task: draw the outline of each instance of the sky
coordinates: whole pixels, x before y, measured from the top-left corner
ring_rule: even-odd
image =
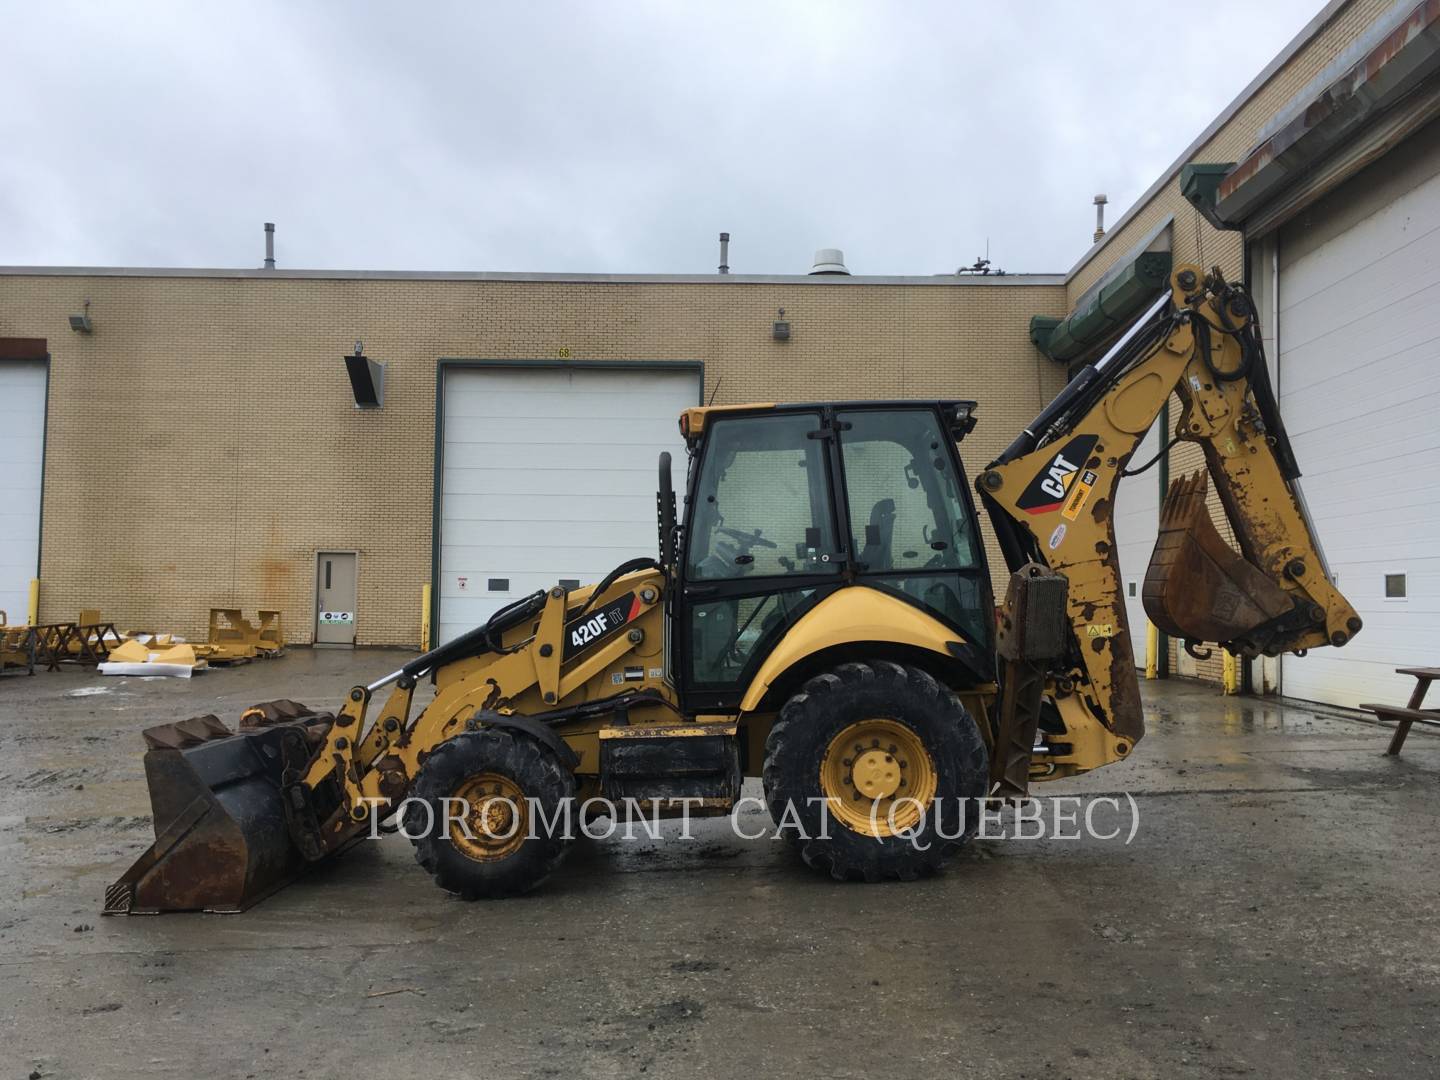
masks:
[[[718,265],[718,232],[730,231],[732,273],[806,273],[818,247],[839,247],[854,274],[947,274],[985,254],[1006,272],[1065,272],[1090,244],[1096,192],[1107,193],[1113,222],[1321,7],[1321,0],[1208,0],[1201,8],[1124,0],[723,0],[513,0],[509,3],[306,0],[187,3],[0,0],[0,38],[7,42],[0,105],[0,265],[259,266],[265,221],[275,221],[280,268],[709,274]]]

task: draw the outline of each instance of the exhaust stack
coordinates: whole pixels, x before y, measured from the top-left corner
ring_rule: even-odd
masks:
[[[265,249],[264,270],[275,270],[274,243],[275,224],[267,221],[264,225],[265,239]]]
[[[720,249],[720,261],[718,269],[718,273],[723,274],[727,274],[731,271],[728,262],[728,248],[731,235],[727,232],[721,232],[719,235]]]

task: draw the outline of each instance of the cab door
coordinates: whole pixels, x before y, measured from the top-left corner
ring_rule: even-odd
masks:
[[[960,631],[969,644],[988,651],[993,619],[993,599],[975,512],[953,438],[938,411],[931,407],[880,406],[839,410],[836,415],[844,500],[857,582],[892,592]]]
[[[672,617],[680,688],[687,712],[734,707],[755,669],[788,626],[837,586],[848,555],[836,517],[833,496],[833,428],[817,410],[712,417],[702,440],[688,504],[679,603]]]

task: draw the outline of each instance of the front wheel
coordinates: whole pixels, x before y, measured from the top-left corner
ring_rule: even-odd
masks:
[[[768,807],[779,829],[796,840],[805,863],[842,880],[910,880],[938,869],[944,858],[973,834],[988,775],[988,754],[977,725],[955,694],[922,670],[887,661],[846,664],[810,680],[783,707],[767,739],[763,778]]]
[[[569,845],[568,815],[575,791],[574,778],[549,748],[522,734],[496,727],[457,735],[439,744],[422,765],[404,814],[405,834],[413,840],[416,859],[442,887],[466,900],[515,896],[536,888],[559,866]]]

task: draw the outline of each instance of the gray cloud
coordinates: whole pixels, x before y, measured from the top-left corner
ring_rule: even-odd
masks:
[[[96,4],[3,2],[0,13],[9,43],[0,138],[0,263],[239,266],[259,264],[262,220],[276,220],[282,266],[386,269],[707,272],[716,264],[715,233],[730,230],[735,272],[804,272],[815,247],[841,246],[855,273],[947,273],[985,250],[1008,271],[1064,271],[1088,245],[1094,192],[1106,191],[1117,216],[1318,9],[1318,0],[1213,0],[1187,18],[1178,7],[1150,3],[760,2],[384,3]]]

